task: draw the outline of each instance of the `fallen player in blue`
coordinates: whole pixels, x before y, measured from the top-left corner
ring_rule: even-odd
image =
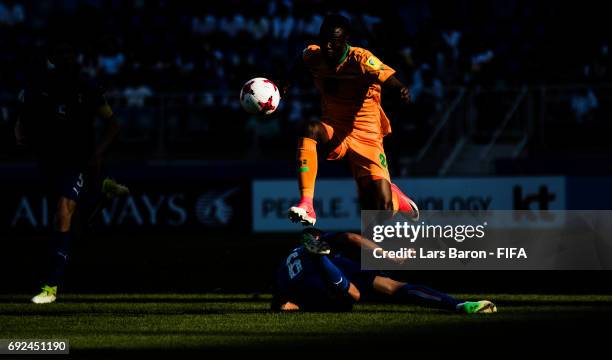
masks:
[[[277,272],[276,287],[271,305],[273,311],[350,311],[354,303],[360,300],[363,294],[376,293],[388,296],[394,301],[432,307],[460,313],[493,313],[497,311],[496,306],[489,300],[473,301],[460,301],[446,294],[425,286],[409,284],[392,279],[380,271],[361,270],[360,263],[349,258],[348,254],[356,249],[371,249],[378,246],[360,235],[346,232],[340,233],[326,233],[314,228],[307,228],[302,233],[302,245],[292,250]]]

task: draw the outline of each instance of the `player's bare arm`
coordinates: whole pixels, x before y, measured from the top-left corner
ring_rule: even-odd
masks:
[[[368,253],[372,253],[374,249],[380,248],[380,245],[358,234],[349,232],[332,233],[324,234],[321,230],[314,228],[308,228],[303,231],[303,245],[310,251],[314,253],[325,254],[329,254],[329,251],[324,251],[324,249],[335,248],[352,248],[364,250]],[[404,262],[404,259],[392,258],[388,260],[401,264]]]
[[[360,248],[364,250],[372,250],[378,247],[375,243],[365,238],[358,234],[348,232],[344,232],[328,238],[324,240],[331,242],[330,245],[335,246],[349,246],[356,247]]]
[[[410,93],[407,87],[393,75],[386,80],[383,84],[386,88],[390,89],[395,92],[397,92],[402,100],[407,103],[410,103],[411,101]]]
[[[364,250],[368,253],[372,253],[373,249],[380,248],[380,245],[356,233],[345,232],[338,235],[329,240],[332,245],[342,245],[354,247]],[[390,258],[389,260],[400,264],[404,262],[404,259],[394,258]]]
[[[108,149],[117,136],[120,128],[117,120],[109,104],[105,102],[98,110],[98,116],[104,120],[105,124],[105,130],[101,140],[96,147],[96,156],[99,157],[106,153]]]
[[[287,302],[281,305],[280,307],[280,311],[285,312],[299,311],[300,309],[298,305],[292,302],[288,301]]]
[[[14,131],[15,138],[16,140],[16,144],[19,146],[23,146],[26,144],[27,138],[25,133],[24,128],[20,120],[18,119],[15,124]]]
[[[308,70],[305,65],[301,53],[291,64],[287,72],[275,81],[278,85],[280,92],[281,96],[284,97],[288,94],[289,89],[296,81],[300,77]]]
[[[284,312],[292,312],[299,311],[300,309],[299,305],[291,301],[287,301],[280,305],[279,311]],[[346,292],[355,302],[359,301],[361,297],[361,294],[358,288],[351,282],[350,281],[348,289],[347,288]]]

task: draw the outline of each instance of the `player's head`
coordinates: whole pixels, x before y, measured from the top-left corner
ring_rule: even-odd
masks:
[[[69,74],[74,74],[78,72],[78,64],[77,59],[76,52],[72,46],[66,42],[58,42],[50,46],[47,59],[51,69],[55,70],[56,72],[68,75]]]
[[[348,40],[350,32],[350,22],[346,17],[336,14],[331,14],[326,16],[320,28],[319,39],[322,53],[328,62],[334,64],[338,62],[344,55],[348,47]]]

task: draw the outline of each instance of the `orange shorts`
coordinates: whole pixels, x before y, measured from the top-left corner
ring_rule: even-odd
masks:
[[[327,132],[330,141],[340,141],[339,145],[330,151],[327,157],[328,160],[340,160],[346,156],[350,164],[351,170],[356,179],[366,176],[384,178],[390,182],[390,178],[386,156],[384,151],[382,139],[374,141],[366,142],[350,134],[343,139],[334,138],[335,131],[333,127],[321,121]]]

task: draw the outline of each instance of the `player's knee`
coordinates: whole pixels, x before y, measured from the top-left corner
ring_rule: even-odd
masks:
[[[65,232],[70,230],[71,223],[74,210],[72,208],[69,203],[60,201],[56,210],[54,218],[54,228],[61,232]]]
[[[360,292],[356,286],[355,286],[351,283],[349,286],[348,293],[355,302],[359,301],[361,296]]]
[[[323,129],[324,130],[322,125],[318,122],[314,121],[310,121],[305,124],[304,128],[303,133],[304,136],[318,141],[320,140]]]
[[[396,293],[401,287],[405,285],[405,283],[399,282],[386,277],[377,277],[374,282],[374,288],[379,292],[388,295],[392,295]]]
[[[62,232],[66,232],[70,230],[71,219],[71,215],[67,212],[62,211],[58,211],[55,216],[54,221],[54,226],[55,230]]]

